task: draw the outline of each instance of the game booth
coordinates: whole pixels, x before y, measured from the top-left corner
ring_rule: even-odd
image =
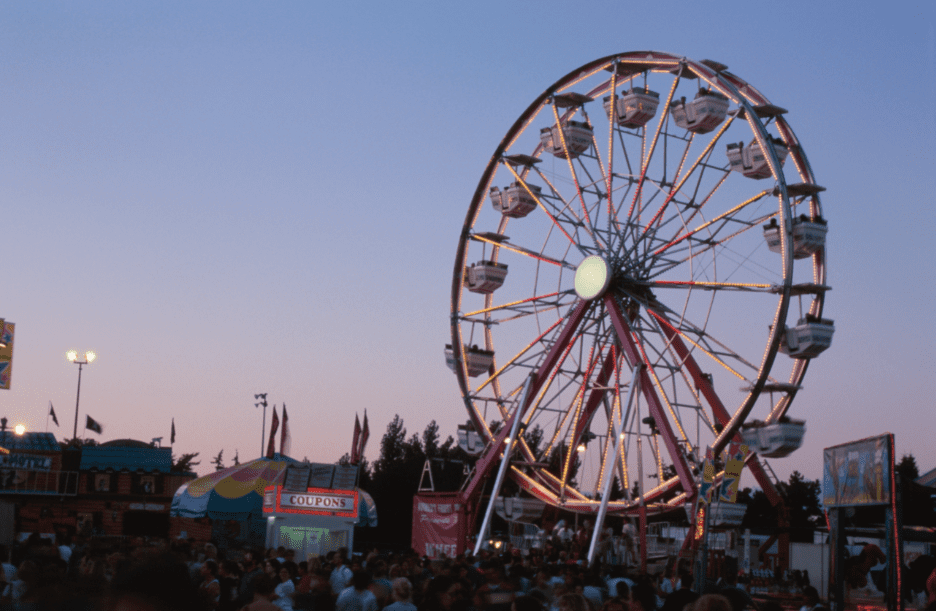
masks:
[[[890,611],[904,611],[904,601],[900,593],[902,589],[902,547],[903,543],[900,499],[894,461],[894,436],[889,433],[824,449],[822,499],[828,513],[830,540],[829,591],[832,608],[837,611],[883,609]],[[883,525],[876,533],[847,527],[847,522],[860,510],[878,508]]]
[[[171,513],[174,518],[199,521],[207,517],[211,522],[210,537],[220,548],[239,547],[284,547],[296,550],[298,559],[305,559],[344,547],[352,548],[355,526],[375,526],[377,522],[376,508],[370,495],[356,487],[357,467],[314,463],[302,463],[277,453],[273,459],[261,458],[198,478],[179,488],[173,499]],[[187,533],[185,524],[175,527],[183,538]]]

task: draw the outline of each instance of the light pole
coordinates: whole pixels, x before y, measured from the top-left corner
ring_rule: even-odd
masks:
[[[77,438],[78,410],[79,408],[81,374],[83,365],[92,363],[95,359],[97,355],[91,351],[84,352],[84,361],[78,361],[78,354],[76,350],[69,350],[66,354],[66,359],[71,362],[79,365],[78,386],[77,386],[75,414],[73,434],[73,440]]]
[[[263,408],[263,417],[261,431],[261,451],[260,455],[262,458],[265,454],[265,449],[264,445],[265,439],[265,413],[268,404],[266,398],[268,393],[262,393],[258,394],[255,394],[255,400],[259,399],[260,401],[255,404],[255,408],[262,406]]]

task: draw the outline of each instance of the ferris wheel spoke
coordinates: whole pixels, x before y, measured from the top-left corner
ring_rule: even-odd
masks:
[[[518,174],[511,164],[505,162],[504,164],[514,177],[515,181],[522,185],[529,196],[533,198],[539,207],[549,218],[552,222],[565,236],[571,244],[578,245],[578,241],[572,238],[561,224],[556,216],[554,216],[544,204],[540,195],[532,190],[526,180]],[[552,186],[539,169],[534,167],[534,171],[550,186],[554,193],[558,193]],[[575,215],[566,203],[567,208],[574,217]]]
[[[776,285],[767,283],[740,283],[718,282],[692,281],[679,281],[658,280],[649,282],[645,285],[651,288],[697,288],[705,290],[723,290],[749,292],[757,292],[772,293],[776,292]]]
[[[730,218],[743,209],[759,201],[763,198],[772,193],[772,190],[765,190],[748,199],[729,210],[721,214],[676,238],[653,252],[653,256],[657,256],[676,245],[692,237],[715,224]]]
[[[575,291],[567,290],[537,296],[515,301],[470,312],[461,315],[467,317],[494,312],[506,309],[513,309],[523,304],[529,304],[533,302],[541,301],[562,295],[570,295]]]
[[[601,248],[594,233],[581,186],[573,162],[573,155],[570,155],[568,144],[565,137],[565,131],[562,127],[563,123],[559,116],[557,107],[554,100],[551,107],[561,144],[571,177],[574,183],[578,198],[581,204],[583,215],[584,228],[592,239],[596,248]]]
[[[628,216],[628,221],[634,222],[633,212],[638,203],[646,177],[650,162],[653,156],[661,132],[668,116],[670,105],[677,86],[680,80],[679,74],[674,79],[669,91],[666,101],[663,105],[662,113],[658,121],[654,136],[649,149],[643,159],[641,159],[641,173]],[[644,126],[644,134],[647,130]]]
[[[502,240],[493,239],[482,234],[475,233],[471,235],[471,238],[478,241],[488,243],[521,255],[535,259],[543,262],[573,270],[575,266],[565,261],[561,261],[533,251],[521,246],[512,244],[506,240]]]
[[[673,250],[673,255],[690,249],[690,254],[681,259],[674,259],[657,257],[654,266],[654,271],[649,275],[650,279],[656,278],[676,268],[707,254],[717,248],[722,247],[721,253],[727,255],[730,251],[726,246],[730,241],[747,232],[760,226],[762,221],[745,222],[742,228],[718,240],[713,239],[699,240],[693,243],[698,244],[698,248],[686,248]],[[774,215],[765,215],[764,220]]]
[[[741,440],[737,433],[737,426],[732,430],[728,429],[731,417],[720,398],[715,391],[711,379],[703,373],[695,359],[682,340],[681,336],[662,313],[650,311],[660,324],[661,329],[683,362],[688,373],[696,387],[705,398],[709,405],[716,420],[725,428],[725,432],[717,438],[713,446],[713,451],[718,454],[730,438]]]
[[[477,393],[497,378],[511,365],[535,346],[541,342],[545,336],[561,324],[563,320],[559,319],[542,334],[512,357],[493,374],[479,385],[475,392]]]
[[[661,324],[664,329],[668,328],[690,343],[698,350],[720,365],[741,380],[752,384],[752,381],[729,365],[713,350],[707,348],[698,341],[692,339],[686,331],[673,325],[665,318],[659,314],[656,310],[648,308],[648,312]],[[728,348],[697,327],[693,327],[693,332],[703,338],[719,343],[723,350],[727,351]],[[749,366],[756,371],[757,368],[752,364],[741,357],[735,351],[722,352]]]

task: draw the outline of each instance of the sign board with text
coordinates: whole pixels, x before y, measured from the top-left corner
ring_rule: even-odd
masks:
[[[414,497],[413,513],[412,546],[421,555],[425,555],[431,558],[438,558],[443,555],[452,558],[465,551],[467,536],[467,518],[464,506],[456,502],[456,496],[430,495],[418,495]]]
[[[265,490],[263,509],[264,513],[290,513],[314,515],[328,515],[351,518],[357,518],[358,512],[358,494],[356,490],[338,490],[315,488],[308,488],[304,491],[287,490],[280,486],[267,486]]]

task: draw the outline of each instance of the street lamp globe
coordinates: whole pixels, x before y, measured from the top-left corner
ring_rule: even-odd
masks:
[[[70,350],[66,352],[66,359],[71,362],[73,362],[77,360],[77,358],[78,354],[76,350]]]
[[[19,436],[23,435],[26,431],[26,429],[25,425],[21,424],[17,424],[14,428],[14,432]]]
[[[92,351],[87,351],[85,354],[85,359],[89,364],[95,360],[96,358],[96,354]]]

